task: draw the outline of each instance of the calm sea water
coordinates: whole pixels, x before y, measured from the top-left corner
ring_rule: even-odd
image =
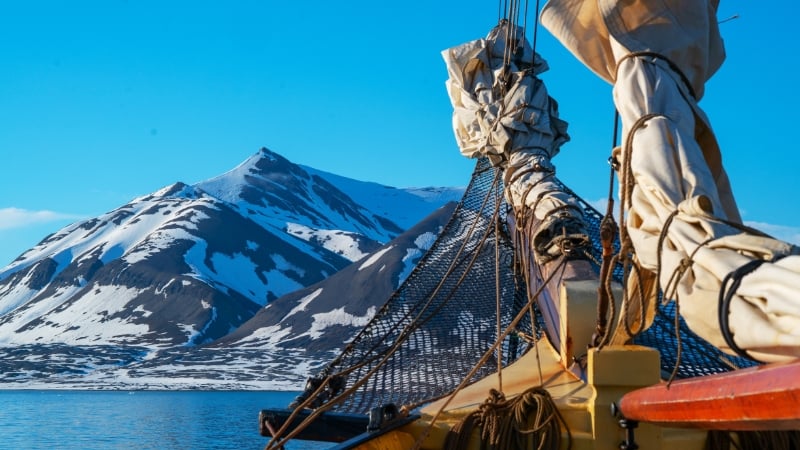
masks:
[[[76,449],[80,450],[103,449],[198,449],[263,449],[268,442],[268,438],[260,436],[258,430],[258,414],[261,409],[272,407],[284,407],[298,394],[291,392],[276,392],[112,391],[0,391],[0,449]],[[306,450],[327,448],[334,444],[297,441],[286,446],[287,450]]]

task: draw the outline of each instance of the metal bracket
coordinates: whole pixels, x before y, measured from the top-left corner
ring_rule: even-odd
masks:
[[[639,447],[635,440],[634,431],[638,426],[638,421],[626,419],[621,413],[616,403],[611,403],[611,412],[614,417],[618,418],[618,422],[620,427],[625,430],[626,433],[625,440],[621,442],[619,446],[620,450],[637,450]]]
[[[387,424],[398,418],[399,412],[398,408],[393,403],[389,403],[382,406],[371,409],[369,413],[369,422],[367,427],[367,431],[371,432],[380,430],[382,428]]]

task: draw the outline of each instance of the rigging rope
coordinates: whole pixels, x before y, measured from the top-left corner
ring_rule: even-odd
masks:
[[[389,361],[392,356],[413,334],[430,320],[453,298],[458,288],[469,273],[482,252],[476,251],[468,255],[469,260],[459,278],[441,303],[432,307],[434,301],[456,267],[462,264],[462,254],[468,253],[467,245],[475,243],[471,237],[476,231],[481,218],[479,214],[470,225],[465,237],[460,238],[460,245],[456,254],[451,260],[447,272],[427,297],[418,312],[405,327],[388,348],[378,352],[378,343],[385,342],[402,321],[398,320],[395,324],[368,352],[364,353],[364,358],[335,373],[329,373],[328,369],[337,365],[357,341],[368,332],[369,327],[365,327],[344,351],[323,372],[322,380],[312,392],[304,393],[304,397],[294,405],[294,410],[268,443],[266,449],[279,449],[305,429],[324,412],[328,411],[352,395],[363,386]],[[320,395],[328,391],[332,381],[338,378],[343,379],[359,369],[375,363],[361,378],[350,382],[349,387],[330,395],[320,404],[315,404],[314,409],[301,423],[292,430],[287,432],[291,423],[303,409],[310,407]],[[488,189],[478,210],[483,211],[492,202],[491,221],[498,222],[502,203],[494,202],[500,179],[500,171],[495,171],[491,184],[492,188]],[[494,227],[488,226],[483,229],[483,233],[478,242],[478,248],[484,247]],[[411,315],[415,308],[405,311],[404,319]],[[417,405],[404,405],[403,411],[407,411]],[[468,381],[480,366],[464,379]],[[373,318],[373,322],[380,319],[380,313]],[[502,343],[506,335],[496,341]],[[426,397],[425,402],[434,400]],[[495,245],[499,245],[495,236]],[[389,307],[389,301],[383,308]],[[482,360],[481,367],[487,361]],[[492,351],[500,346],[496,345]]]
[[[445,409],[455,397],[455,395],[468,385],[473,376],[490,358],[493,352],[499,348],[505,338],[509,336],[516,327],[519,322],[524,318],[528,311],[527,307],[523,307],[501,335],[498,338],[494,344],[483,355],[470,372],[453,392],[449,394],[446,401],[442,404],[437,412],[431,419],[424,432],[420,434],[415,445],[414,450],[420,449],[423,442]],[[562,257],[560,261],[547,280],[542,283],[536,293],[532,295],[529,301],[529,306],[537,299],[545,287],[559,273],[563,273],[567,257]],[[541,367],[540,369],[540,380],[541,378]]]
[[[500,273],[501,269],[500,264],[501,260],[500,255],[500,250],[499,246],[495,246],[495,286],[496,320],[497,336],[499,337],[502,331],[502,298],[501,291],[502,287],[500,282],[501,278]],[[502,376],[503,362],[503,355],[502,348],[499,348],[497,352],[497,363],[498,389],[502,392],[503,384]],[[499,235],[500,231],[500,225],[499,216],[494,219],[495,235]],[[495,203],[499,205],[501,203],[498,191],[495,187]]]
[[[614,197],[614,187],[615,173],[619,167],[619,162],[613,157],[613,152],[617,145],[620,116],[619,112],[615,110],[612,143],[611,147],[612,153],[608,160],[610,168],[608,194],[607,199],[606,212],[601,222],[600,229],[600,235],[602,250],[602,260],[600,266],[599,277],[597,313],[596,325],[591,344],[594,347],[601,348],[608,343],[611,333],[608,324],[613,318],[615,314],[615,304],[613,292],[611,288],[613,277],[614,239],[620,230],[613,217]]]

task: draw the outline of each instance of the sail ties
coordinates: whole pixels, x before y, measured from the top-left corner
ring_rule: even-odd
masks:
[[[557,102],[549,96],[546,87],[537,75],[547,70],[547,63],[531,47],[524,35],[524,31],[508,20],[503,18],[485,39],[475,40],[444,51],[443,55],[448,69],[448,92],[453,108],[453,129],[461,154],[469,158],[486,157],[497,167],[504,171],[506,200],[515,210],[517,218],[530,216],[530,223],[538,223],[529,239],[542,263],[563,255],[562,249],[570,250],[588,241],[582,210],[575,197],[554,180],[555,167],[550,160],[560,151],[561,145],[568,141],[567,123],[559,118]]]
[[[583,211],[577,203],[564,202],[560,204],[552,204],[552,198],[564,195],[563,188],[554,182],[555,169],[545,155],[536,155],[522,165],[510,163],[505,170],[504,182],[506,198],[518,197],[527,208],[515,208],[515,219],[520,228],[527,233],[534,251],[534,256],[538,264],[545,264],[561,256],[572,258],[584,258],[591,244],[582,217]],[[516,157],[511,161],[519,161]]]
[[[620,59],[614,91],[615,101],[622,116],[626,140],[621,152],[620,186],[621,246],[631,241],[636,253],[631,255],[642,276],[642,280],[626,280],[626,288],[639,284],[647,314],[635,313],[649,322],[660,290],[665,301],[675,301],[676,321],[682,318],[693,332],[727,353],[764,361],[774,361],[795,358],[800,354],[796,343],[800,341],[800,314],[790,292],[798,283],[798,248],[771,238],[742,224],[722,163],[718,146],[705,116],[691,96],[692,91],[683,76],[667,59],[649,52],[634,53]],[[747,277],[738,270],[743,267],[750,268]],[[788,255],[784,260],[771,262],[778,255]]]
[[[622,148],[615,147],[609,160],[611,167],[607,210],[600,224],[600,232],[602,255],[600,266],[598,294],[598,311],[596,327],[592,339],[592,347],[601,348],[610,342],[622,344],[648,328],[654,314],[655,296],[652,273],[640,267],[636,262],[634,245],[626,225],[626,212],[631,208],[635,179],[630,164],[635,131],[646,127],[649,120],[666,117],[660,114],[646,114],[638,119],[633,125]],[[616,314],[613,290],[614,268],[620,266],[623,271],[623,279],[627,280],[623,290],[622,309],[617,326],[611,329],[607,324]],[[615,172],[619,173],[620,185],[619,226],[613,216],[613,181]],[[620,249],[615,254],[613,248],[613,238],[615,234],[619,236]],[[614,136],[614,146],[616,143],[617,122],[619,115],[615,116]]]
[[[618,79],[618,74],[623,61],[632,58],[640,58],[644,59],[647,58],[664,61],[672,71],[679,76],[682,82],[692,99],[698,99],[692,85],[688,78],[678,65],[668,58],[660,53],[649,51],[637,51],[635,52],[630,52],[618,60],[616,66],[615,71],[614,80]]]
[[[741,284],[743,278],[754,271],[765,262],[774,263],[788,255],[776,255],[771,260],[759,259],[755,259],[741,266],[737,269],[729,273],[723,278],[719,295],[718,318],[722,335],[731,350],[740,356],[756,361],[758,361],[735,343],[729,321],[730,307],[731,302]]]

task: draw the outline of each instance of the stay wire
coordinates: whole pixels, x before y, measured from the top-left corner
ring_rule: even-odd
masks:
[[[540,0],[536,0],[535,13],[533,32],[532,45],[532,58],[531,65],[535,65],[535,57],[537,48],[537,44],[539,24],[538,18],[540,9]],[[526,25],[527,27],[528,4],[527,0],[526,1],[526,15]]]

